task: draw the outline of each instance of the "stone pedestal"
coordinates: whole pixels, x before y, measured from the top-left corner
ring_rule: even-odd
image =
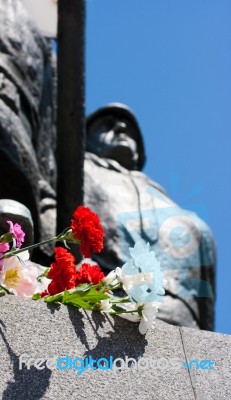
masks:
[[[231,336],[173,326],[157,321],[155,331],[148,331],[145,337],[138,333],[138,325],[118,317],[113,317],[96,313],[92,313],[62,306],[59,310],[53,305],[49,306],[41,301],[33,301],[12,296],[5,296],[0,298],[1,311],[0,322],[0,359],[1,363],[0,380],[0,392],[3,400],[30,400],[45,399],[49,400],[70,398],[77,399],[91,399],[100,400],[110,398],[114,400],[126,399],[131,400],[152,399],[165,400],[187,399],[210,400],[231,399]],[[73,359],[77,357],[85,359],[114,358],[121,358],[125,360],[126,356],[134,359],[133,365],[126,369],[119,371],[112,370],[104,371],[99,369],[93,370],[89,368],[79,375],[75,369],[69,370],[49,369],[43,363],[44,369],[39,370],[32,364],[28,370],[24,364],[20,370],[20,357],[24,352],[26,360],[30,358],[56,358],[68,356]],[[204,359],[214,361],[214,369],[205,369],[191,370],[182,364],[188,363],[192,360],[200,361]],[[178,369],[174,369],[169,363],[174,357],[181,361]],[[153,365],[146,369],[144,360],[151,357]],[[143,368],[135,369],[135,364],[143,357]]]

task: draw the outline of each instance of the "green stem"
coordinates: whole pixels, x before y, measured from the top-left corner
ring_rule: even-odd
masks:
[[[7,294],[13,295],[13,293],[6,288],[1,285],[0,284],[0,289],[4,290]]]
[[[115,312],[117,311],[113,312],[110,312],[110,315],[114,315],[128,313],[130,314],[139,313],[139,310],[129,311],[123,310],[125,311],[121,311]]]
[[[36,244],[31,245],[20,249],[12,250],[8,252],[6,252],[1,258],[0,256],[0,260],[5,259],[3,258],[8,258],[12,256],[16,255],[22,252],[33,249],[41,245],[52,242],[55,242],[59,240],[59,236],[40,242]]]
[[[110,301],[112,304],[116,304],[119,303],[117,304],[125,303],[129,302],[130,304],[130,300],[128,296],[127,298],[123,298],[120,300],[117,299],[113,301],[114,300],[110,300]]]
[[[114,285],[114,286],[110,284],[105,285],[109,288],[109,289],[113,291],[114,290],[122,288],[121,285],[121,283],[118,283]]]
[[[70,228],[66,228],[64,231],[57,236],[29,246],[19,249],[14,250],[14,249],[11,250],[5,253],[4,254],[0,259],[1,260],[5,258],[10,258],[8,257],[14,256],[28,250],[31,250],[40,246],[44,244],[51,243],[53,242],[54,243],[58,241],[66,241],[72,243],[80,244],[81,242],[78,240],[77,239],[73,240],[70,236],[70,234],[68,238],[68,233],[71,233],[68,231],[71,231]]]

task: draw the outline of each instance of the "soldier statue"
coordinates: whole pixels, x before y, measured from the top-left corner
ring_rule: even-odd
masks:
[[[103,252],[92,257],[107,272],[123,264],[129,256],[128,249],[137,241],[149,242],[165,272],[166,284],[165,288],[166,292],[158,314],[159,318],[172,324],[204,329],[213,331],[214,317],[214,292],[215,254],[213,237],[207,225],[193,213],[182,209],[169,198],[161,186],[142,172],[145,161],[145,152],[141,129],[133,112],[126,105],[119,103],[111,103],[99,109],[88,116],[86,124],[86,143],[84,197],[85,204],[92,208],[101,218],[105,231],[105,246]]]

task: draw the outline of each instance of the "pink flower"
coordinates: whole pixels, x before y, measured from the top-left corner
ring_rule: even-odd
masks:
[[[2,272],[0,275],[0,284],[13,292],[17,296],[27,297],[31,297],[35,293],[37,285],[38,270],[35,265],[28,260],[29,256],[29,252],[23,252],[18,256],[14,256],[7,258],[3,260],[2,268]]]
[[[9,243],[0,243],[0,257],[6,252],[9,250]]]
[[[21,247],[23,242],[24,242],[25,234],[20,225],[16,223],[14,225],[12,221],[7,221],[10,227],[9,231],[13,234],[16,240],[17,248],[19,248]]]
[[[10,247],[9,248],[9,243],[0,243],[0,259],[4,254],[4,253],[8,251]],[[2,265],[4,260],[5,259],[0,260],[0,275],[2,272],[2,267],[3,269]]]

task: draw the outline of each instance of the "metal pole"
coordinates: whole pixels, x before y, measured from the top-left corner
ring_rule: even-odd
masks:
[[[85,34],[85,0],[58,0],[58,106],[57,129],[57,166],[58,170],[57,193],[57,232],[59,233],[66,227],[70,225],[70,218],[76,206],[83,203],[83,167],[85,143],[84,102],[84,56]]]

